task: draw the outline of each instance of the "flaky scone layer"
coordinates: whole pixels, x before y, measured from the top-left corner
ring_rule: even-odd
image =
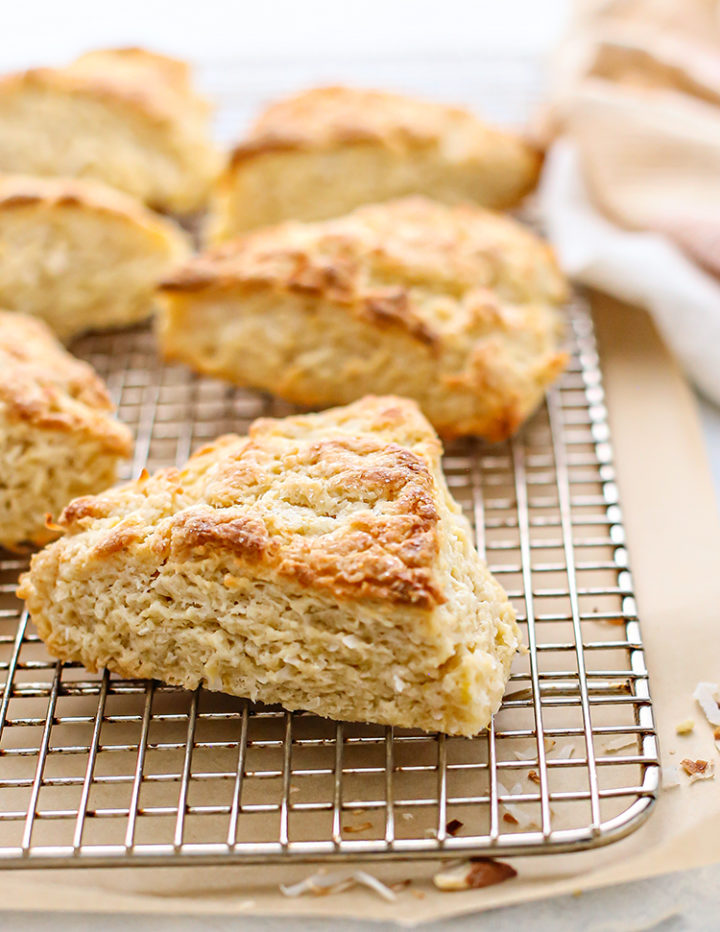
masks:
[[[227,436],[197,452],[183,470],[166,470],[110,492],[71,503],[59,521],[66,535],[35,556],[19,590],[48,649],[59,658],[79,661],[92,670],[105,666],[126,676],[152,677],[191,689],[203,683],[208,688],[339,719],[369,721],[470,735],[485,727],[499,705],[519,637],[513,609],[473,547],[470,527],[448,492],[440,467],[440,443],[414,404],[403,399],[369,397],[349,406],[318,414],[255,422],[246,438]]]
[[[0,171],[97,179],[128,193],[157,208],[184,214],[204,206],[211,184],[219,169],[219,156],[210,137],[210,105],[192,89],[189,66],[184,62],[136,48],[91,51],[64,68],[37,68],[0,78]]]
[[[104,184],[83,179],[63,179],[16,175],[0,175],[0,307],[40,316],[65,340],[85,330],[130,325],[148,317],[152,311],[157,283],[187,257],[190,250],[187,236],[176,223],[155,213],[136,200]]]
[[[302,92],[273,104],[259,117],[245,141],[234,150],[216,186],[209,229],[210,238],[218,242],[244,231],[288,219],[319,220],[344,214],[360,205],[420,193],[448,203],[471,202],[494,208],[508,208],[518,203],[536,184],[541,162],[540,155],[517,135],[488,126],[471,113],[460,108],[388,92],[346,87],[320,87]]]
[[[363,207],[344,217],[318,223],[291,222],[246,235],[195,257],[160,287],[159,336],[164,353],[201,371],[272,392],[296,403],[311,406],[347,403],[369,392],[392,392],[416,399],[442,435],[478,434],[497,441],[510,435],[535,408],[547,386],[564,367],[566,357],[560,347],[563,319],[558,309],[568,290],[548,245],[513,219],[469,205],[451,207],[421,198],[408,199]]]
[[[46,525],[46,515],[55,516],[75,497],[106,489],[114,480],[118,461],[130,454],[132,442],[130,431],[112,417],[112,405],[102,382],[89,365],[74,358],[61,347],[41,321],[15,313],[0,312],[0,546],[15,548],[27,543],[42,544],[58,535]]]

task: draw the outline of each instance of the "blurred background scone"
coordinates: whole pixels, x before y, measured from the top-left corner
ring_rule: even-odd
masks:
[[[104,666],[128,677],[151,677],[190,689],[200,686],[329,717],[472,735],[486,726],[500,703],[520,636],[511,603],[476,552],[470,526],[448,491],[440,464],[441,445],[412,401],[368,397],[350,406],[318,414],[255,422],[248,437],[226,436],[198,451],[181,471],[169,469],[98,496],[73,501],[59,520],[66,536],[35,556],[19,591],[52,655],[96,670]]]
[[[540,154],[514,134],[490,127],[465,109],[386,92],[342,87],[326,87],[309,90],[275,103],[258,118],[245,141],[234,150],[216,188],[208,230],[211,241],[222,240],[249,229],[289,219],[316,220],[339,216],[362,204],[421,193],[447,203],[471,202],[502,209],[516,205],[536,184],[541,164]]]
[[[152,212],[134,199],[101,183],[74,179],[54,179],[14,175],[0,176],[0,307],[35,315],[44,319],[63,340],[85,330],[129,325],[145,318],[151,313],[155,288],[159,280],[189,255],[189,242],[184,232],[172,221]]]
[[[192,89],[189,66],[183,62],[140,49],[110,49],[87,53],[65,68],[36,68],[0,78],[0,172],[92,178],[103,181],[140,199],[158,209],[179,213],[195,212],[205,204],[211,184],[219,167],[219,155],[210,137],[210,105]]]
[[[416,399],[437,430],[445,436],[476,433],[496,442],[510,435],[535,408],[548,385],[563,368],[566,358],[560,347],[564,322],[559,307],[566,297],[566,283],[547,244],[512,219],[470,205],[450,207],[419,197],[363,207],[342,218],[316,223],[290,222],[243,236],[196,257],[160,287],[159,338],[166,358],[184,361],[200,371],[273,393],[307,407],[347,403],[369,392],[395,393]]]
[[[130,455],[132,444],[131,432],[112,417],[112,405],[102,382],[89,365],[74,358],[64,350],[41,321],[19,314],[0,311],[0,547],[17,548],[27,543],[41,544],[56,536],[56,532],[46,526],[46,515],[56,516],[76,496],[100,491],[114,483],[118,461]]]

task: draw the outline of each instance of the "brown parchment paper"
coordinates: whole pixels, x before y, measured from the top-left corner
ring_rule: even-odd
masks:
[[[720,524],[694,399],[677,367],[661,343],[646,314],[599,297],[594,303],[624,513],[664,763],[676,764],[684,757],[718,759],[711,732],[691,697],[698,680],[720,680],[718,617],[720,602]],[[594,852],[513,860],[518,877],[495,887],[460,893],[441,893],[432,886],[433,862],[363,865],[386,883],[411,878],[413,883],[390,904],[360,888],[329,897],[288,899],[279,894],[278,883],[299,880],[315,870],[312,866],[245,868],[117,869],[15,872],[0,873],[0,908],[178,914],[201,913],[345,916],[395,920],[406,925],[533,899],[631,880],[720,860],[720,772],[717,779],[665,790],[648,822],[627,839]],[[691,716],[697,723],[693,736],[678,738],[674,726]]]

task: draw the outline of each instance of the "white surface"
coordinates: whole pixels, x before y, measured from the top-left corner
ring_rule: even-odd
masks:
[[[3,41],[0,53],[0,71],[37,63],[63,62],[79,51],[98,45],[142,44],[189,57],[199,65],[203,85],[217,96],[223,109],[218,127],[224,138],[234,137],[259,101],[290,88],[317,81],[344,80],[421,90],[425,93],[475,104],[490,118],[522,119],[540,91],[528,57],[544,55],[559,35],[568,14],[568,0],[388,0],[257,0],[253,3],[212,0],[126,0],[122,3],[84,0],[23,0],[3,5]],[[530,928],[558,932],[660,929],[668,931],[718,929],[720,866],[612,889],[512,908],[445,923],[443,927],[463,932],[485,928],[500,932]],[[163,920],[156,918],[0,913],[0,928],[28,932],[96,932],[126,932],[129,925],[138,932],[215,932],[238,929],[293,932],[297,930],[382,929],[390,926],[225,917]],[[705,407],[704,422],[720,489],[720,411]]]

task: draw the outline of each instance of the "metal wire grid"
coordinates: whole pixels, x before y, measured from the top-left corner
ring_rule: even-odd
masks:
[[[526,854],[594,847],[625,835],[648,815],[657,791],[659,768],[646,670],[625,546],[591,321],[586,308],[577,302],[570,313],[574,352],[572,365],[531,423],[513,441],[492,447],[469,441],[449,446],[444,464],[450,487],[474,524],[479,548],[515,603],[529,650],[517,659],[502,708],[489,731],[470,740],[360,724],[341,724],[201,691],[191,694],[159,684],[100,675],[49,658],[12,591],[23,560],[0,554],[0,667],[5,679],[0,706],[0,865],[13,867],[207,862],[457,856],[460,852]],[[123,418],[136,432],[135,454],[127,475],[185,461],[192,448],[227,430],[243,431],[255,416],[288,414],[290,406],[158,363],[152,333],[140,330],[86,337],[74,347],[105,376]]]

